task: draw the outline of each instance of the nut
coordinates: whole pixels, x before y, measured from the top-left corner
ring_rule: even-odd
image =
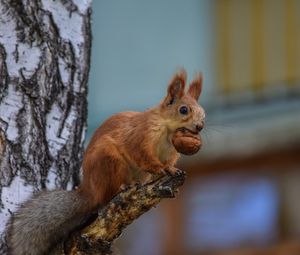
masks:
[[[174,146],[177,151],[178,152],[185,155],[192,155],[198,152],[201,147],[202,144],[200,135],[196,134],[194,134],[185,129],[180,129],[176,130],[172,138],[172,142]]]

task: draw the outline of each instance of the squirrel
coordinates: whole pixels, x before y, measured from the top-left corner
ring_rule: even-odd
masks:
[[[148,178],[152,175],[177,174],[179,170],[174,166],[180,155],[172,143],[172,136],[177,129],[184,129],[194,134],[199,134],[204,125],[205,114],[203,109],[197,102],[202,90],[202,77],[200,73],[196,75],[185,93],[185,87],[187,76],[185,69],[180,69],[173,77],[169,84],[166,97],[156,106],[143,112],[122,112],[114,115],[107,119],[94,133],[91,140],[86,149],[83,157],[82,170],[83,177],[78,189],[72,191],[58,190],[41,192],[23,204],[15,214],[8,229],[8,243],[10,254],[15,255],[37,255],[48,254],[52,247],[59,241],[67,237],[70,232],[82,225],[89,216],[107,203],[122,189],[133,182],[139,182]]]

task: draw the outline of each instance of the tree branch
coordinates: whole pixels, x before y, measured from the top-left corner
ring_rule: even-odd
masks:
[[[183,184],[185,179],[185,173],[183,171],[174,176],[164,176],[144,185],[136,185],[118,194],[110,201],[108,205],[103,208],[99,211],[97,219],[84,229],[75,233],[64,243],[59,244],[51,254],[85,255],[96,254],[111,254],[111,247],[114,240],[119,237],[123,230],[137,218],[159,203],[164,198],[173,198],[177,192],[177,188]]]

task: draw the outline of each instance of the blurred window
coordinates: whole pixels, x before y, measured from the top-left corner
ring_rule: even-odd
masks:
[[[220,88],[224,93],[229,93],[247,90],[253,92],[257,95],[266,88],[284,87],[289,90],[294,88],[296,84],[299,85],[300,75],[300,1],[294,0],[217,0],[215,5],[218,52],[217,57],[218,73]]]
[[[188,248],[195,251],[217,249],[240,246],[244,244],[257,245],[265,244],[277,238],[279,233],[278,226],[279,209],[278,205],[279,199],[275,183],[271,180],[265,177],[236,175],[224,175],[220,176],[210,177],[205,180],[199,180],[192,185],[187,195],[188,201],[185,207],[187,209],[185,217],[186,227],[186,241]]]

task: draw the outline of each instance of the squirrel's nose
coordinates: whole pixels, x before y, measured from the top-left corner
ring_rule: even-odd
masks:
[[[197,124],[196,126],[196,130],[199,132],[203,129],[204,125],[204,123],[200,123],[202,124]]]

